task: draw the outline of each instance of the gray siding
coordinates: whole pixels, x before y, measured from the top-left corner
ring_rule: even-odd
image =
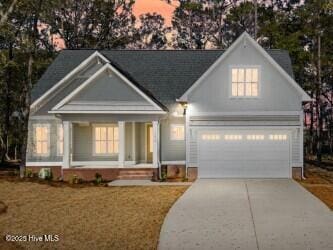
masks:
[[[166,119],[161,121],[161,161],[185,161],[186,157],[186,153],[185,140],[181,141],[176,141],[170,140],[170,128],[171,124],[184,124],[185,122],[183,117],[177,118],[179,117],[172,117],[171,115]]]
[[[58,156],[57,149],[57,128],[58,124],[61,124],[61,121],[57,119],[53,119],[49,118],[51,119],[44,119],[38,120],[30,119],[29,121],[28,130],[29,128],[28,135],[27,156],[27,162],[62,162],[62,156]],[[38,156],[34,153],[35,143],[35,136],[34,125],[36,125],[37,124],[47,124],[49,125],[50,141],[49,152],[50,152],[49,156]]]
[[[250,43],[246,43],[246,48],[243,43],[239,43],[241,44],[231,52],[207,77],[202,83],[195,88],[188,98],[190,104],[189,111],[192,115],[203,112],[233,112],[237,111],[241,112],[248,111],[297,111],[301,110],[301,96],[293,86],[272,66],[270,62],[255,49]],[[230,66],[238,66],[250,65],[252,66],[257,65],[260,67],[260,96],[257,98],[230,98]]]

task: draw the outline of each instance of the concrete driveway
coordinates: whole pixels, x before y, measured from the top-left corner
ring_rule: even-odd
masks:
[[[172,249],[222,249],[258,249],[262,250],[271,249],[281,250],[285,249],[300,250],[310,249],[333,250],[333,212],[319,200],[294,181],[285,179],[277,180],[243,180],[201,179],[194,183],[174,205],[169,212],[162,226],[159,245],[159,250]]]

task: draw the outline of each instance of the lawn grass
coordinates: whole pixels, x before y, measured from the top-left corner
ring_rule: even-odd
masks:
[[[0,199],[9,207],[5,213],[0,214],[0,249],[34,249],[38,248],[47,249],[156,249],[159,237],[159,232],[165,216],[172,205],[188,187],[185,186],[124,187],[91,187],[75,188],[63,186],[55,187],[45,184],[26,182],[11,182],[0,179]],[[58,242],[40,242],[36,243],[30,242],[9,243],[4,241],[4,234],[23,235],[33,235],[56,234],[61,238]]]
[[[333,173],[332,171],[328,171],[312,165],[307,165],[305,169],[305,177],[307,178],[298,182],[309,191],[316,196],[321,200],[332,210],[333,210]]]

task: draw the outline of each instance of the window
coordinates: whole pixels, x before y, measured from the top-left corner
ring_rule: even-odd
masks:
[[[247,140],[264,140],[265,138],[265,136],[264,135],[260,135],[256,134],[257,135],[247,135]]]
[[[63,154],[63,126],[62,124],[58,124],[57,129],[57,152],[58,156],[62,156]]]
[[[237,140],[242,140],[243,139],[242,135],[236,135],[230,134],[232,135],[224,135],[224,139],[227,140],[232,140],[230,141]]]
[[[220,140],[220,135],[216,134],[203,134],[202,137],[203,140]]]
[[[184,140],[184,125],[180,124],[171,124],[171,140]]]
[[[272,135],[269,135],[269,140],[282,141],[288,140],[287,139],[287,135],[285,134],[276,134]]]
[[[234,97],[257,97],[259,93],[259,83],[258,68],[252,67],[240,67],[236,68],[232,68],[231,77],[231,96]]]
[[[48,156],[49,154],[49,125],[47,124],[36,124],[34,128],[35,138],[35,154],[39,156]]]
[[[105,155],[116,154],[118,153],[119,141],[118,127],[117,127],[113,125],[97,125],[93,128],[94,134],[93,132],[94,140],[94,154],[97,155]]]

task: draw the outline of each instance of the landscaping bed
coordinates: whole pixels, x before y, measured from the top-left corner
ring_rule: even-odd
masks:
[[[58,183],[56,187],[50,185],[46,185],[54,182],[34,182],[30,180],[13,179],[0,179],[0,200],[7,207],[6,211],[0,214],[0,249],[30,249],[34,248],[61,249],[156,249],[159,237],[159,232],[165,216],[172,205],[182,194],[188,186],[118,187],[108,187],[83,185],[75,186]],[[5,234],[18,235],[59,235],[59,241],[53,242],[5,242]]]
[[[300,184],[317,197],[325,203],[329,208],[333,210],[333,172],[317,167],[314,165],[306,165],[304,174],[306,179],[304,180],[299,181]]]

